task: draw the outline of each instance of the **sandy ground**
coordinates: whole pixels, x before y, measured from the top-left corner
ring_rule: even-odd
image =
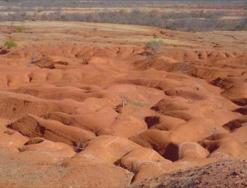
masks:
[[[101,24],[54,22],[33,22],[13,23],[1,22],[0,27],[0,44],[7,40],[14,40],[17,44],[17,48],[9,50],[0,47],[0,187],[22,188],[37,187],[64,187],[68,188],[87,187],[113,188],[130,187],[191,187],[183,180],[190,175],[193,187],[212,187],[216,184],[220,187],[246,187],[246,166],[247,150],[247,32],[224,32],[192,33],[178,32],[149,27]],[[145,48],[145,44],[155,37],[162,39],[164,44],[155,54]],[[233,184],[236,175],[240,184]],[[174,182],[173,176],[178,177],[178,184]],[[232,173],[223,169],[237,169]],[[225,181],[229,174],[229,180]]]

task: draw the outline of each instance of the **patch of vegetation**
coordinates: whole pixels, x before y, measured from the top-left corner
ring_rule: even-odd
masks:
[[[154,53],[158,52],[161,48],[163,45],[164,47],[164,41],[162,39],[158,38],[154,38],[152,39],[146,43],[145,48],[148,50],[152,51]]]
[[[247,30],[245,18],[246,20],[246,0],[186,0],[102,0],[87,1],[69,0],[42,0],[42,2],[39,0],[0,0],[1,11],[8,13],[0,15],[0,21],[7,21],[44,20],[48,21],[52,20],[67,21],[72,21],[93,22],[127,24],[152,26],[170,29],[186,31],[203,31],[226,30]],[[74,11],[67,13],[62,11],[68,8],[96,8],[102,9],[99,11]],[[168,7],[173,11],[166,11],[166,7]],[[146,7],[144,12],[141,8]],[[179,12],[176,8],[182,9]],[[16,8],[17,3],[19,8]]]
[[[15,31],[19,33],[21,33],[25,31],[25,27],[20,25],[21,26],[15,26]]]
[[[6,41],[5,41],[3,46],[8,49],[16,48],[17,46],[17,44],[14,40],[10,39]]]

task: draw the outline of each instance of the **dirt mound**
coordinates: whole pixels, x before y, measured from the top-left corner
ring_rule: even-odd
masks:
[[[146,70],[152,68],[159,70],[164,70],[168,72],[177,72],[208,80],[210,81],[223,76],[235,76],[238,78],[246,74],[245,70],[247,57],[246,51],[238,52],[226,51],[208,51],[196,50],[172,49],[168,49],[165,52],[144,58],[133,63],[134,67],[138,70]],[[234,62],[234,65],[231,63]]]
[[[10,51],[4,48],[0,47],[0,55],[4,55],[8,53]]]
[[[37,60],[32,61],[31,64],[32,64],[41,68],[55,69],[58,65],[62,65],[64,66],[68,65],[68,62],[62,61],[55,61],[51,59],[48,57],[44,57],[44,58]]]
[[[7,125],[7,127],[18,131],[25,136],[30,137],[43,137],[52,141],[59,142],[63,142],[67,144],[71,145],[79,149],[82,149],[79,147],[83,147],[83,144],[93,138],[94,138],[95,135],[91,132],[77,128],[64,125],[61,123],[54,121],[44,120],[40,118],[33,116],[29,115],[22,118],[11,124]]]
[[[205,166],[184,171],[179,171],[174,173],[162,175],[162,176],[149,180],[145,180],[144,182],[131,186],[136,188],[140,187],[144,188],[173,187],[215,187],[217,184],[217,187],[236,187],[243,188],[247,186],[246,182],[247,178],[247,161],[221,161],[219,162],[213,163]]]

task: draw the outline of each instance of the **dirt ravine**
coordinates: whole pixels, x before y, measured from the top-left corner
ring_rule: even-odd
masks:
[[[178,32],[149,27],[67,22],[37,22],[11,23],[3,22],[0,26],[0,47],[6,41],[13,41],[18,45],[13,49],[0,48],[0,187],[13,188],[47,188],[80,188],[173,187],[217,187],[245,187],[247,182],[246,171],[247,149],[247,32],[222,32],[194,33]],[[163,41],[162,46],[154,52],[147,48],[145,44],[158,39]],[[22,25],[23,31],[15,31],[18,25]]]

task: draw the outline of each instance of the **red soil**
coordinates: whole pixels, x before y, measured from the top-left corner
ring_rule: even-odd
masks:
[[[1,33],[6,38],[11,37],[20,44],[18,48],[9,50],[0,49],[0,187],[125,187],[137,185],[144,180],[181,170],[194,170],[194,167],[201,167],[207,164],[226,159],[237,160],[247,158],[247,122],[246,118],[247,92],[247,67],[246,34],[235,32],[229,33],[237,37],[231,42],[225,33],[184,33],[167,31],[160,32],[158,28],[134,27],[125,30],[120,26],[94,24],[86,26],[76,24],[68,27],[52,22],[52,24],[43,23],[42,27],[29,23],[25,33]],[[151,55],[140,38],[151,37],[155,34],[164,39],[166,44],[159,53]],[[220,176],[216,183],[225,181],[225,176]],[[7,26],[1,26],[0,31],[5,31]],[[149,182],[148,187],[157,186]]]

